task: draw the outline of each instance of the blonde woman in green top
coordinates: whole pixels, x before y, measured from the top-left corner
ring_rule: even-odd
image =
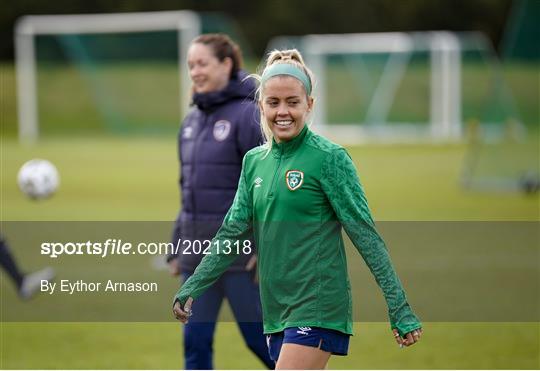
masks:
[[[275,360],[277,369],[294,369],[325,368],[331,354],[346,355],[353,327],[352,303],[345,251],[341,232],[342,226],[373,274],[385,297],[393,335],[400,346],[409,346],[417,342],[422,334],[421,324],[409,306],[404,291],[393,267],[385,245],[375,228],[365,196],[353,163],[345,149],[310,131],[306,123],[314,105],[312,94],[313,79],[298,50],[272,51],[260,78],[259,97],[262,130],[267,140],[266,144],[249,151],[244,157],[241,177],[235,199],[212,243],[209,253],[174,297],[173,312],[175,317],[185,323],[188,319],[192,302],[213,284],[243,250],[252,233],[256,241],[264,330],[268,340],[270,356]],[[238,248],[225,249],[226,245]]]

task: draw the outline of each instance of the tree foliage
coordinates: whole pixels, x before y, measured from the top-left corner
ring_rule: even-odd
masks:
[[[236,21],[255,52],[260,56],[270,38],[279,35],[301,35],[313,33],[335,33],[432,30],[483,31],[497,45],[502,36],[504,25],[512,4],[512,0],[407,0],[403,1],[387,0],[312,0],[308,1],[290,0],[256,0],[252,1],[228,0],[136,0],[113,1],[101,0],[59,0],[53,1],[31,0],[10,0],[3,7],[0,17],[0,59],[13,59],[13,26],[19,16],[33,14],[63,14],[146,11],[189,9],[204,12],[223,12]]]

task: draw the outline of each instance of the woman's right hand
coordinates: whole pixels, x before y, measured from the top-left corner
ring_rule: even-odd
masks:
[[[180,275],[181,273],[180,267],[179,263],[178,258],[176,258],[171,260],[167,263],[168,265],[168,269],[170,274],[175,277]]]
[[[173,315],[174,315],[176,319],[185,324],[188,323],[188,320],[192,313],[191,308],[193,302],[193,298],[189,297],[186,301],[183,308],[178,300],[174,302],[173,309]]]
[[[257,255],[253,255],[249,260],[247,263],[245,267],[246,271],[251,272],[253,272],[253,282],[258,285],[259,281],[258,280],[257,263]]]

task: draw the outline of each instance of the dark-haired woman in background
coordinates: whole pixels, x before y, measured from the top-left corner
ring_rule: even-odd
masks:
[[[258,122],[259,113],[255,99],[256,86],[242,69],[242,57],[240,49],[228,36],[221,34],[204,34],[193,40],[188,51],[188,67],[193,86],[193,107],[184,120],[178,137],[182,207],[175,224],[173,244],[182,239],[180,255],[167,257],[172,275],[182,275],[184,282],[191,276],[204,255],[204,248],[216,233],[233,201],[238,184],[244,153],[262,143],[262,136]],[[274,364],[269,357],[263,332],[258,283],[256,283],[256,255],[253,248],[240,255],[221,278],[203,295],[199,298],[194,308],[196,313],[185,326],[184,337],[185,369],[213,369],[213,340],[216,322],[223,299],[227,298],[248,348],[269,368],[273,368]]]

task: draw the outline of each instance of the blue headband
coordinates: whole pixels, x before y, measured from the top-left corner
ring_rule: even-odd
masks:
[[[282,75],[286,75],[294,77],[302,83],[309,97],[311,94],[311,89],[312,89],[310,80],[306,73],[301,69],[293,64],[287,63],[276,63],[266,68],[261,78],[261,86],[269,79],[275,76]]]

